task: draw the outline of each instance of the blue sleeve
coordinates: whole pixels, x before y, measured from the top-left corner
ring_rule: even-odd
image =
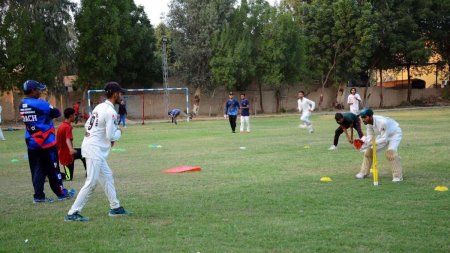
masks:
[[[227,114],[229,105],[228,100],[226,102],[224,114]]]

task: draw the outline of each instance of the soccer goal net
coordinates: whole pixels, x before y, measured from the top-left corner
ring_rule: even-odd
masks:
[[[143,125],[145,119],[159,119],[168,117],[168,111],[175,108],[178,108],[183,111],[189,116],[189,90],[185,87],[181,88],[171,88],[163,89],[165,88],[143,89],[126,89],[126,94],[124,94],[124,98],[127,110],[127,114],[129,118],[142,120]],[[103,96],[105,90],[87,90],[88,109],[89,115],[98,103],[102,102],[107,98]],[[169,95],[166,101],[165,95],[167,91]],[[187,117],[187,121],[189,121],[189,117]]]

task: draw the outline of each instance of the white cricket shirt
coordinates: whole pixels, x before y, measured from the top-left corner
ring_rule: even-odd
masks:
[[[106,101],[96,106],[85,125],[85,135],[81,147],[83,157],[104,160],[108,157],[110,150],[112,141],[117,141],[121,136],[121,132],[118,128],[117,119],[118,118],[113,104],[108,99]]]
[[[315,108],[315,102],[310,100],[305,97],[302,98],[304,99],[298,99],[298,108],[299,112],[308,113],[310,113],[309,109],[310,110],[314,110]]]

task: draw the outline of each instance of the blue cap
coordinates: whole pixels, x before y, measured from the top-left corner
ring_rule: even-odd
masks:
[[[43,84],[33,80],[26,80],[23,85],[23,89],[25,92],[30,91],[34,89],[41,90],[41,91],[46,89],[46,85]]]
[[[373,116],[373,112],[372,109],[368,108],[364,108],[360,113],[360,116],[363,117],[369,116]]]

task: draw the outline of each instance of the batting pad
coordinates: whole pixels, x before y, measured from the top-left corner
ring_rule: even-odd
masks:
[[[177,173],[192,172],[197,172],[201,171],[201,167],[197,166],[176,166],[178,167],[169,168],[162,171],[164,173],[173,174]]]

